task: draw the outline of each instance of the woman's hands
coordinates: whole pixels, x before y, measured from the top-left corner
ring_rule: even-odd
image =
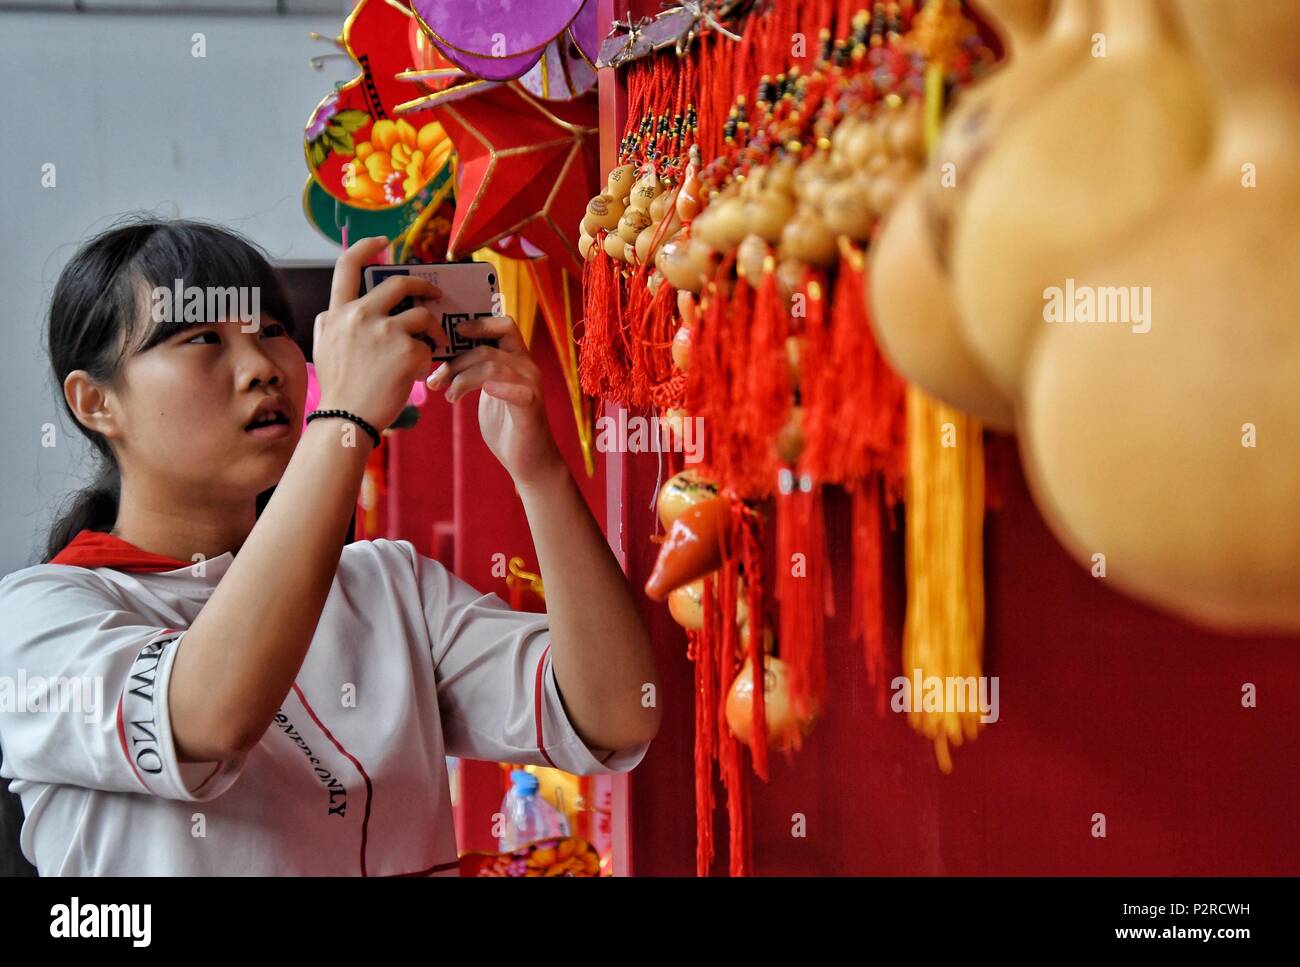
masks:
[[[442,292],[429,281],[412,276],[394,276],[358,299],[362,268],[382,251],[388,241],[381,236],[363,239],[348,248],[337,261],[333,277],[329,309],[315,317],[313,356],[321,391],[320,409],[345,409],[365,419],[381,431],[397,418],[409,397],[413,383],[427,376],[431,363],[429,345],[413,337],[422,334],[435,341],[444,340],[438,321],[428,309],[419,305],[391,317],[387,313],[405,297],[438,299]]]
[[[472,319],[458,325],[458,332],[473,338],[498,338],[498,348],[480,345],[444,363],[425,381],[431,390],[446,390],[446,400],[453,403],[480,387],[479,420],[483,439],[520,489],[530,487],[567,468],[549,427],[542,391],[540,370],[532,359],[514,320],[507,316]]]
[[[480,387],[479,422],[485,442],[520,488],[531,486],[567,468],[547,422],[539,369],[531,358],[515,321],[509,317],[488,317],[461,322],[458,331],[473,338],[497,338],[499,347],[478,346],[453,358],[429,375],[431,342],[443,346],[447,341],[434,314],[420,305],[390,317],[387,313],[405,297],[440,299],[440,289],[413,275],[388,278],[364,297],[358,298],[362,268],[382,251],[387,240],[379,237],[360,240],[342,254],[335,267],[329,309],[316,317],[313,354],[321,391],[320,409],[341,408],[357,414],[381,430],[390,425],[406,404],[412,383],[425,377],[430,390],[446,390],[447,401],[454,402]],[[423,334],[429,342],[411,338]]]

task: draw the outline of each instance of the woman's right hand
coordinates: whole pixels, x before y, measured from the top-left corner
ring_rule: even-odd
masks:
[[[358,299],[362,268],[373,261],[389,241],[381,236],[363,239],[350,246],[337,260],[333,278],[329,309],[315,317],[313,359],[321,390],[319,409],[343,409],[362,417],[381,432],[398,417],[409,398],[413,384],[427,377],[433,365],[429,344],[413,337],[423,334],[436,343],[442,341],[441,329],[434,314],[420,304],[392,317],[387,314],[404,298],[439,299],[443,293],[429,281],[412,276],[394,276]]]

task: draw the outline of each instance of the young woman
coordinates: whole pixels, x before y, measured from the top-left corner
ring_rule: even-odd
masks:
[[[361,266],[379,259],[385,239],[362,239],[337,260],[328,310],[315,319],[314,354],[324,412],[301,432],[307,371],[275,273],[257,248],[223,228],[187,221],[139,221],[109,230],[83,246],[64,269],[53,293],[47,340],[52,366],[70,417],[104,460],[104,473],[53,529],[45,562],[0,581],[0,674],[25,682],[27,694],[0,714],[1,771],[23,804],[22,851],[42,874],[455,874],[457,856],[444,755],[550,765],[581,775],[627,771],[639,763],[659,725],[652,651],[631,591],[569,473],[547,426],[539,375],[511,318],[480,320],[466,335],[499,338],[499,348],[479,346],[430,372],[430,350],[417,336],[441,340],[440,326],[422,305],[388,316],[402,298],[437,299],[437,289],[415,278],[392,278],[358,299]],[[512,476],[524,505],[547,589],[547,614],[512,612],[496,594],[481,594],[404,541],[344,542],[375,429],[393,422],[418,378],[453,402],[480,388],[479,419],[485,441]],[[257,326],[226,319],[170,322],[151,293],[176,281],[199,288],[236,286],[260,294]],[[52,700],[78,686],[82,703]],[[256,498],[274,485],[274,493],[259,516]]]

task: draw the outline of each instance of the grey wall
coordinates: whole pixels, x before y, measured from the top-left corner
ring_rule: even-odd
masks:
[[[349,61],[330,60],[322,71],[311,70],[307,58],[335,49],[306,37],[309,29],[333,37],[341,27],[347,0],[297,0],[297,9],[322,4],[339,12],[274,16],[249,13],[125,13],[85,0],[96,12],[56,12],[0,9],[0,90],[4,91],[0,139],[0,379],[4,402],[0,423],[0,574],[34,563],[56,505],[88,477],[90,462],[79,436],[64,423],[41,345],[41,325],[55,278],[78,244],[125,212],[140,210],[217,220],[250,236],[279,261],[332,261],[339,252],[305,221],[300,198],[306,174],[301,133],[309,113],[335,82],[353,76]],[[56,164],[56,188],[41,187],[42,165]],[[55,447],[42,447],[42,425],[57,423]],[[193,33],[206,36],[206,58],[191,56]],[[243,4],[274,10],[275,2],[244,0]]]

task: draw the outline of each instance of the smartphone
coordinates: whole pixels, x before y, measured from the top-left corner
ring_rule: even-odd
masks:
[[[495,268],[490,263],[477,262],[389,265],[367,265],[362,270],[362,294],[367,294],[386,279],[396,275],[415,275],[429,280],[441,289],[443,298],[436,300],[408,297],[399,302],[388,314],[395,315],[420,304],[428,308],[441,323],[441,338],[416,337],[429,344],[435,361],[443,362],[478,345],[498,346],[498,338],[469,338],[458,333],[459,324],[470,319],[502,315],[502,305]]]

